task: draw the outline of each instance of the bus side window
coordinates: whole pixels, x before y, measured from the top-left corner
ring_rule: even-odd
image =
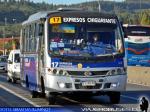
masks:
[[[39,48],[39,42],[40,34],[39,36],[40,32],[39,34],[40,30],[40,24],[37,24],[36,27],[36,32],[35,33],[36,37],[35,42],[36,40],[35,44],[36,42],[35,48],[36,46],[36,52],[38,52]]]
[[[24,45],[24,50],[26,53],[27,50],[27,48],[28,44],[27,46],[28,38],[27,40],[28,36],[28,26],[26,26],[25,28],[25,32]]]
[[[32,51],[36,52],[36,40],[37,34],[36,36],[37,30],[37,24],[35,22],[34,27],[34,32],[33,30],[34,39],[34,43],[33,48],[34,50]]]
[[[30,41],[30,50],[31,52],[35,52],[36,51],[35,48],[36,50],[35,45],[36,43],[35,42],[36,34],[35,36],[36,28],[36,24],[32,24],[31,27]]]
[[[26,51],[28,52],[29,51],[29,47],[30,35],[30,26],[28,26],[27,29],[26,34],[27,32],[26,39]]]
[[[28,51],[31,52],[32,50],[32,37],[33,37],[32,33],[33,29],[31,24],[29,27],[29,31],[28,44]]]
[[[21,34],[20,43],[22,43],[22,45],[20,45],[20,48],[21,52],[24,52],[24,47],[25,35],[25,29],[24,27],[21,31]]]

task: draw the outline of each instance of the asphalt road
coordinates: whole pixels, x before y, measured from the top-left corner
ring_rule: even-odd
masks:
[[[107,108],[112,109],[110,108],[117,109],[122,109],[127,112],[130,111],[135,111],[139,110],[140,100],[140,98],[144,96],[145,97],[150,101],[150,87],[143,86],[139,85],[131,84],[127,84],[127,91],[122,92],[121,95],[121,99],[120,104],[109,104],[109,98],[106,96],[96,96],[89,98],[83,96],[82,99],[80,96],[80,98],[69,96],[68,97],[64,96],[59,96],[57,97],[57,101],[55,105],[48,105],[48,102],[46,98],[31,98],[31,96],[30,91],[23,87],[18,83],[16,84],[8,83],[6,80],[6,74],[4,73],[0,73],[0,107],[33,107],[31,106],[38,107],[52,107],[55,109],[63,111],[69,111],[67,112],[73,111],[71,112],[80,111],[86,111],[86,109],[91,109],[90,111],[92,111],[92,109],[97,109],[100,111],[99,109],[103,109]]]

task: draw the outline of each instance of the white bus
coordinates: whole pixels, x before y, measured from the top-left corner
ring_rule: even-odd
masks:
[[[146,66],[150,67],[150,26],[138,25],[132,25],[124,24],[123,26],[124,28],[124,32],[125,30],[126,36],[127,38],[125,39],[126,51],[127,51],[128,65],[132,66],[136,66],[138,65],[142,66]]]
[[[29,17],[27,21],[23,22],[22,26],[21,47],[21,80],[32,92],[34,98],[38,92],[49,97],[49,103],[54,104],[56,100],[56,96],[59,94],[74,94],[80,93],[93,95],[108,95],[110,99],[111,103],[119,103],[120,99],[120,92],[125,90],[127,77],[126,70],[124,42],[124,36],[122,32],[122,28],[116,15],[107,14],[103,13],[87,11],[76,9],[65,9],[61,8],[54,11],[49,11],[41,12],[34,14]]]

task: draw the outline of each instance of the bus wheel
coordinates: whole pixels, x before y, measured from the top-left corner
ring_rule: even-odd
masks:
[[[12,83],[16,83],[16,79],[12,78]]]
[[[41,77],[41,97],[45,97],[45,88],[44,81],[43,77]]]
[[[26,87],[29,88],[28,76],[26,76]]]
[[[110,92],[109,97],[111,105],[112,104],[118,104],[120,101],[120,92]]]
[[[33,90],[31,93],[32,94],[32,98],[37,98],[38,96],[38,92]]]
[[[54,105],[56,102],[56,95],[53,95],[49,93],[48,99],[49,105]]]

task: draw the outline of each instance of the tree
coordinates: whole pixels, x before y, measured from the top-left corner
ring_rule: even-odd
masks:
[[[140,24],[143,25],[150,25],[150,17],[147,12],[144,12],[142,16],[142,18]]]

